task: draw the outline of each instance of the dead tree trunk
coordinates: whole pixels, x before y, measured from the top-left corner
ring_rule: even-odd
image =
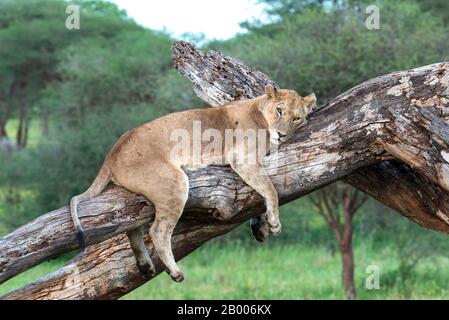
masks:
[[[345,177],[352,183],[402,214],[425,226],[449,233],[449,170],[447,124],[449,112],[449,63],[440,63],[434,65],[387,75],[367,81],[339,96],[312,114],[307,125],[298,131],[292,141],[281,147],[278,153],[265,158],[264,163],[283,203],[302,196],[329,183]],[[61,269],[3,297],[7,299],[114,299],[126,294],[150,279],[139,274],[126,237],[121,233],[151,221],[154,214],[152,206],[147,206],[142,198],[114,186],[98,197],[82,204],[80,210],[81,222],[87,229],[89,249],[76,257]],[[185,212],[174,233],[172,244],[176,259],[180,259],[210,239],[224,234],[250,218],[265,211],[262,199],[256,192],[244,184],[229,167],[210,167],[188,173],[191,183],[189,197]],[[190,79],[200,97],[214,105],[235,99],[255,96],[261,93],[265,84],[271,81],[266,75],[251,69],[235,59],[213,52],[205,55],[186,42],[176,42],[173,47],[175,67]],[[63,208],[42,216],[0,240],[0,275],[5,280],[47,259],[76,248],[77,244],[67,208]],[[162,268],[147,234],[146,242],[159,273]],[[225,222],[214,216],[216,207],[232,216]],[[403,162],[384,162],[395,158]],[[439,201],[427,196],[438,196]]]

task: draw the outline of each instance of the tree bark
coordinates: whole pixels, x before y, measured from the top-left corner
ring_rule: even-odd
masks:
[[[6,130],[6,120],[0,119],[0,141],[3,138],[8,138],[8,136]]]
[[[26,145],[28,126],[27,114],[28,108],[27,101],[25,95],[23,94],[20,99],[19,116],[19,122],[17,130],[16,138],[16,142],[18,147],[21,148],[25,147]]]
[[[363,83],[334,99],[311,115],[307,125],[301,128],[290,141],[281,147],[278,153],[265,157],[264,164],[278,192],[281,204],[302,196],[333,181],[346,177],[356,186],[360,185],[383,202],[419,223],[440,231],[449,232],[449,217],[448,202],[437,202],[422,195],[433,194],[448,197],[449,168],[447,131],[449,88],[449,63],[440,63],[421,68],[389,74]],[[147,206],[142,198],[114,186],[108,191],[80,206],[81,223],[87,228],[88,243],[94,244],[59,270],[3,297],[5,299],[113,299],[124,295],[150,279],[139,274],[126,237],[121,233],[151,221],[154,214],[152,206]],[[208,167],[203,169],[188,172],[191,186],[185,212],[175,231],[172,241],[175,257],[179,260],[208,240],[230,231],[243,222],[264,211],[263,199],[250,188],[228,167]],[[185,42],[176,42],[173,47],[175,67],[182,73],[191,79],[199,96],[215,105],[235,99],[255,96],[261,93],[265,84],[271,81],[268,77],[236,60],[214,52],[204,54]],[[0,275],[8,273],[4,280],[50,257],[54,257],[78,247],[67,209],[63,208],[41,217],[0,240]],[[163,270],[147,234],[145,239],[158,272]],[[408,165],[406,170],[400,170],[404,164],[391,163],[387,170],[379,163],[394,156]],[[384,192],[386,182],[394,186],[396,193]],[[365,173],[371,174],[372,183],[360,181]],[[56,221],[47,229],[41,229],[45,221]],[[381,176],[388,179],[380,181]]]
[[[407,218],[426,228],[447,233],[447,228],[449,208],[449,193],[440,188],[436,187],[423,177],[414,172],[409,166],[399,161],[393,160],[386,161],[358,170],[343,179],[346,181]]]
[[[6,93],[2,95],[2,100],[4,100],[4,107],[2,111],[0,113],[0,141],[1,139],[2,138],[8,138],[8,135],[6,131],[6,125],[11,113],[11,101],[12,97],[15,93],[16,85],[15,83],[12,83]]]
[[[354,280],[354,266],[355,268],[352,242],[352,238],[349,243],[342,243],[340,246],[340,252],[342,260],[342,280],[345,290],[346,297],[351,300],[356,298],[356,290]]]
[[[344,189],[343,198],[343,203],[342,204],[344,216],[343,228],[341,236],[340,250],[342,258],[342,279],[346,295],[348,299],[356,299],[356,290],[354,282],[354,257],[352,241],[353,241],[353,218],[358,209],[354,206],[357,206],[357,191],[353,194],[351,188],[349,185]]]

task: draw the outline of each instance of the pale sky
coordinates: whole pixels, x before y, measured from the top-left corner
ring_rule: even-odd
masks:
[[[110,0],[118,5],[121,9],[125,9],[130,17],[131,17],[139,24],[151,29],[162,30],[164,27],[176,37],[186,32],[193,33],[204,33],[208,39],[227,39],[241,31],[238,23],[255,18],[261,18],[263,15],[263,10],[264,6],[256,3],[256,0]]]

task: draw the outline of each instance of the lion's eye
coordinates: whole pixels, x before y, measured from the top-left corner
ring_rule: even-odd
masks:
[[[276,108],[276,112],[279,117],[283,116],[282,115],[282,109],[280,108]]]
[[[292,120],[295,122],[298,122],[302,120],[302,118],[300,117],[296,117]]]

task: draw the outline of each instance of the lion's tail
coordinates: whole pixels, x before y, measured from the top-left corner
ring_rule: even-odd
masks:
[[[100,170],[94,181],[88,189],[83,193],[79,195],[72,197],[70,203],[70,213],[76,229],[77,236],[80,246],[84,250],[85,246],[86,248],[85,235],[83,229],[79,220],[77,210],[77,206],[79,202],[88,200],[100,194],[111,180],[111,174],[109,168],[103,165]]]

